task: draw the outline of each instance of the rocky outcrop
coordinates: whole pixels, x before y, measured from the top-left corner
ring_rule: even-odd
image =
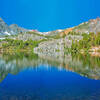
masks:
[[[35,33],[31,34],[27,32],[27,33],[20,34],[14,38],[16,38],[16,39],[25,41],[30,40],[36,41],[44,39],[46,39],[43,35],[39,35],[36,33],[37,34],[33,34]]]
[[[82,39],[83,37],[80,35],[68,35],[64,38],[56,39],[52,39],[42,42],[37,46],[39,47],[34,48],[34,53],[39,54],[43,54],[41,55],[45,54],[43,55],[55,56],[60,55],[64,55],[65,49],[67,48],[71,48],[72,42],[72,41],[76,41],[77,40],[78,41]]]
[[[53,39],[51,40],[50,40],[43,42],[38,45],[38,47],[34,48],[34,53],[48,55],[50,56],[63,55],[64,51],[64,39]]]
[[[87,33],[94,32],[95,34],[99,32],[100,32],[100,18],[96,18],[98,19],[94,19],[87,21],[89,22],[85,22],[75,27],[74,27],[73,31],[77,32],[78,33]]]
[[[28,31],[28,30],[20,27],[16,24],[13,24],[9,26],[11,30],[11,32],[13,35],[17,33],[24,33]]]

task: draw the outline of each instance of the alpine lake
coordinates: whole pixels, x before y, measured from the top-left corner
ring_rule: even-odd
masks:
[[[31,53],[15,53],[11,54],[0,54],[0,100],[100,100],[100,57],[92,56],[88,54],[84,55],[78,54],[66,54],[63,56],[53,57],[49,57],[46,55],[38,55]]]

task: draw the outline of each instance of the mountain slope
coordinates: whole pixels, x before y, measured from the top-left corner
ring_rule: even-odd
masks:
[[[2,18],[0,18],[0,35],[13,35],[24,32],[27,32],[28,30],[20,27],[16,24],[13,24],[9,26],[4,22]]]
[[[8,35],[10,32],[11,31],[8,25],[0,18],[0,35]]]
[[[68,35],[69,32],[75,32],[80,34],[80,35],[84,33],[90,34],[88,33],[92,32],[96,34],[99,32],[100,32],[100,18],[95,18],[97,19],[92,19],[86,22],[84,22],[80,24],[77,26],[70,28],[65,29],[60,33],[63,34]]]
[[[60,32],[62,36],[63,35],[65,34],[66,36],[68,33],[73,31],[74,32],[82,34],[83,33],[87,33],[94,32],[95,34],[99,32],[100,32],[100,18],[95,18],[97,19],[92,19],[86,22],[80,24],[80,25],[70,28],[64,29],[65,30],[61,29],[63,30],[58,30],[46,32],[38,32],[44,34],[46,36],[55,36],[59,34]],[[20,33],[30,31],[28,30],[20,27],[16,24],[13,24],[9,26],[0,18],[0,35],[14,35]]]
[[[9,26],[12,32],[12,34],[20,33],[25,32],[29,31],[28,30],[20,27],[16,24],[13,24]]]
[[[73,31],[81,33],[87,33],[94,32],[95,34],[99,32],[100,32],[100,18],[96,18],[96,19],[89,20],[88,22],[85,22],[73,28],[75,29]]]

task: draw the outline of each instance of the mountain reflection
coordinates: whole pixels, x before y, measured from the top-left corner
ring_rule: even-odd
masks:
[[[76,54],[78,55],[74,54],[76,55],[68,54],[63,55],[65,56],[50,57],[42,55],[38,55],[31,53],[18,53],[16,54],[1,54],[0,57],[0,82],[1,82],[5,79],[8,74],[12,74],[15,75],[19,73],[21,71],[27,68],[33,69],[31,68],[33,68],[37,70],[37,72],[39,68],[38,67],[43,64],[44,64],[48,67],[56,66],[58,70],[64,69],[70,71],[75,72],[81,75],[82,76],[87,77],[91,79],[94,79],[99,80],[100,78],[100,57],[92,57],[89,55],[82,55]]]

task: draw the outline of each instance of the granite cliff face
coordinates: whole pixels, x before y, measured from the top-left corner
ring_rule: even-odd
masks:
[[[60,55],[64,55],[65,49],[70,48],[71,48],[72,42],[72,41],[81,40],[82,38],[82,36],[80,35],[68,35],[63,38],[55,39],[53,39],[51,41],[51,39],[47,41],[42,42],[37,46],[39,47],[34,48],[34,53],[39,54],[43,54],[48,56],[52,56],[52,57]]]

